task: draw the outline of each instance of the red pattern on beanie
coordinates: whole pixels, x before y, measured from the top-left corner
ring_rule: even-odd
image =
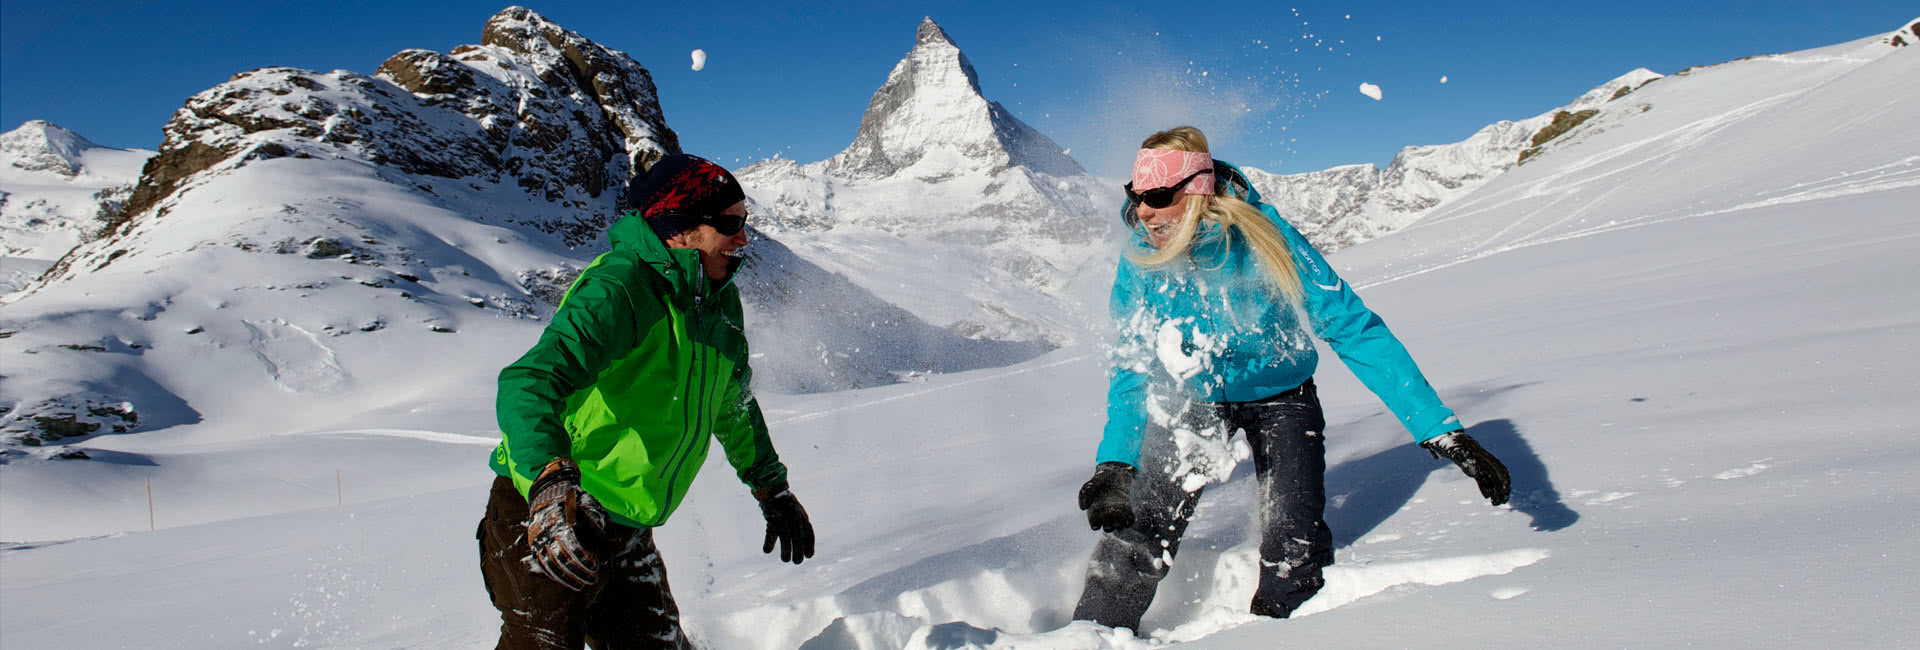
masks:
[[[642,215],[649,218],[673,210],[705,214],[718,214],[739,201],[743,194],[730,174],[724,168],[703,160],[686,167],[666,181],[665,185],[658,190]],[[725,205],[716,205],[723,200]]]

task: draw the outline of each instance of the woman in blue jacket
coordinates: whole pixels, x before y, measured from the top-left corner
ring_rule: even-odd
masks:
[[[1109,387],[1108,417],[1094,475],[1080,490],[1079,501],[1093,528],[1106,531],[1094,553],[1074,618],[1136,630],[1178,548],[1179,541],[1206,482],[1224,477],[1237,460],[1221,452],[1232,432],[1243,431],[1254,463],[1261,500],[1261,573],[1251,612],[1283,619],[1323,586],[1322,568],[1333,563],[1332,535],[1324,520],[1324,419],[1312,380],[1318,358],[1306,326],[1334,350],[1365,386],[1381,398],[1424,448],[1459,465],[1495,506],[1506,502],[1510,485],[1505,467],[1467,436],[1398,340],[1301,234],[1264,203],[1236,167],[1212,160],[1203,132],[1181,126],[1146,138],[1136,160],[1122,216],[1135,231],[1112,288],[1111,308],[1120,330]]]

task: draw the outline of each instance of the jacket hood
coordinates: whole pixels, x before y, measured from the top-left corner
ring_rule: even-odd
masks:
[[[635,253],[649,261],[658,261],[664,254],[666,247],[647,222],[636,212],[628,212],[620,217],[607,231],[608,240],[612,249]]]
[[[1248,203],[1257,204],[1261,203],[1261,197],[1237,166],[1215,159],[1216,193],[1235,196]]]

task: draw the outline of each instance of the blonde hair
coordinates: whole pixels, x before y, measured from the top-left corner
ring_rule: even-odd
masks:
[[[1185,214],[1166,245],[1150,252],[1139,251],[1128,255],[1133,261],[1144,266],[1161,266],[1187,255],[1195,243],[1201,219],[1208,219],[1227,227],[1227,237],[1236,229],[1246,238],[1257,259],[1266,267],[1270,287],[1296,306],[1302,303],[1304,291],[1289,245],[1280,229],[1258,208],[1235,196],[1217,193],[1213,195],[1185,194]],[[1152,134],[1142,142],[1141,148],[1167,149],[1194,152],[1209,152],[1206,136],[1198,128],[1182,126]]]

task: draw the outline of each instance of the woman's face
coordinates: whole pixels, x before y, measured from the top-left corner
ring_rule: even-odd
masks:
[[[1187,202],[1184,195],[1163,208],[1154,208],[1138,202],[1135,207],[1136,215],[1147,229],[1147,238],[1156,247],[1164,247],[1173,235],[1186,212]]]

